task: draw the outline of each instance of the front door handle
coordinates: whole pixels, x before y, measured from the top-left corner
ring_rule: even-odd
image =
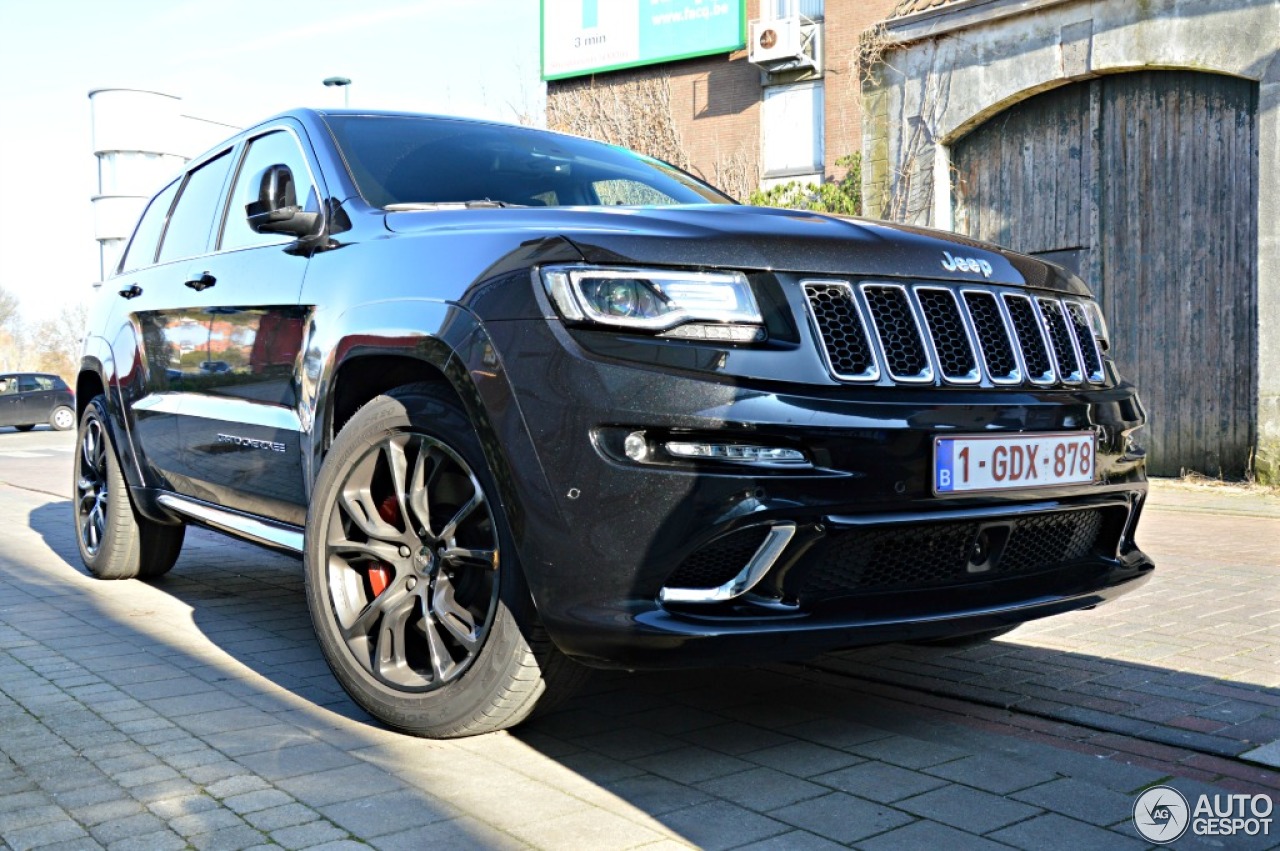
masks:
[[[127,299],[132,299],[142,295],[143,291],[141,287],[136,284],[132,284],[120,290],[119,291],[119,295]]]
[[[185,286],[199,292],[216,285],[216,278],[207,271],[202,273],[197,277],[185,281]]]

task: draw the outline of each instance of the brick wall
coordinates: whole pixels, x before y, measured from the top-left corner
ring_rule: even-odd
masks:
[[[835,160],[852,153],[862,151],[862,118],[858,58],[859,41],[862,33],[892,14],[899,0],[826,0],[825,8],[824,47],[825,70],[824,74],[825,102],[825,158],[828,177],[837,180],[845,170],[835,165]]]

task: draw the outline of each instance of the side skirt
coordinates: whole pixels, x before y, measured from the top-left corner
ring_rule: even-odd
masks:
[[[163,507],[197,523],[271,549],[297,556],[302,554],[304,543],[304,533],[303,528],[233,511],[218,506],[169,493],[161,493],[155,500]]]

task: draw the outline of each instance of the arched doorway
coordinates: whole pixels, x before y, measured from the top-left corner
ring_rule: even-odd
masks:
[[[1152,419],[1146,435],[1152,473],[1175,476],[1183,469],[1237,478],[1247,470],[1256,438],[1254,403],[1256,397],[1258,205],[1257,85],[1244,79],[1197,72],[1155,71],[1112,75],[1067,85],[1015,104],[959,140],[952,149],[955,229],[1062,263],[1082,276],[1102,300],[1110,321],[1115,352],[1123,373],[1137,384]]]

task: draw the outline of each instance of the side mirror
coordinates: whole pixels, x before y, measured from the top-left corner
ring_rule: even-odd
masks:
[[[320,213],[306,212],[298,205],[295,184],[291,170],[285,164],[275,164],[264,169],[259,178],[259,191],[258,200],[245,206],[248,225],[255,233],[291,235],[300,238],[313,235],[320,220]]]

